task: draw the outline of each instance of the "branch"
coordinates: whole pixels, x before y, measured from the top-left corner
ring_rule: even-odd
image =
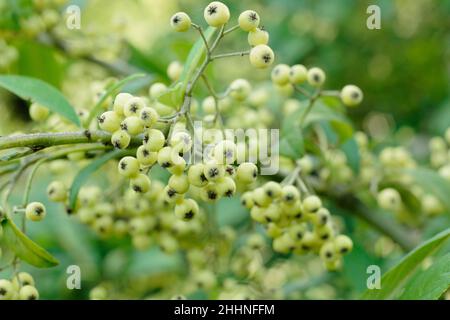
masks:
[[[0,137],[0,150],[21,147],[28,147],[37,151],[43,148],[60,145],[84,143],[92,143],[99,142],[105,144],[111,144],[111,134],[107,132],[98,130],[84,130],[84,131],[56,133],[41,133],[17,135],[2,137]],[[142,143],[142,137],[137,136],[132,138],[131,145],[138,145]]]

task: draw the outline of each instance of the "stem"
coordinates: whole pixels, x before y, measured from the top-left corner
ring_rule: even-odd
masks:
[[[312,98],[311,94],[303,88],[298,86],[295,86],[294,84],[294,90],[302,94],[310,99]]]
[[[336,97],[340,97],[340,91],[336,90],[325,90],[320,93],[321,96]]]
[[[314,106],[315,101],[316,101],[320,94],[320,90],[319,92],[317,92],[311,97],[310,98],[309,103],[305,111],[301,116],[299,123],[301,128],[303,128],[305,119],[310,112]]]
[[[223,32],[223,36],[224,36],[238,29],[239,27],[239,25],[238,24],[228,29]]]
[[[248,55],[251,53],[248,51],[244,51],[240,52],[236,52],[221,54],[216,55],[212,56],[211,55],[211,60],[219,59],[224,58],[238,56],[243,56]]]
[[[205,45],[207,51],[207,55],[210,56],[211,53],[208,42],[204,34],[202,27],[194,23],[191,23],[191,24],[199,33],[201,37],[202,38]]]
[[[41,133],[17,135],[4,137],[0,137],[0,150],[19,147],[29,147],[37,151],[47,147],[69,144],[88,143],[93,143],[98,142],[110,145],[111,134],[107,132],[99,130],[84,130],[84,131],[57,133]],[[138,136],[132,138],[131,145],[138,145],[142,143],[142,137]]]

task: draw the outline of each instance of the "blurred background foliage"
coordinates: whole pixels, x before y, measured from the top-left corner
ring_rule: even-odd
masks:
[[[300,64],[322,67],[327,73],[327,88],[339,88],[350,82],[361,87],[366,98],[360,108],[349,110],[355,126],[382,140],[391,140],[391,133],[398,132],[396,140],[415,132],[419,137],[442,134],[450,124],[450,1],[430,0],[386,0],[364,1],[342,0],[248,0],[244,1],[227,1],[234,20],[245,9],[252,8],[260,13],[264,27],[270,31],[270,44],[276,54],[276,63]],[[147,252],[136,252],[129,243],[104,242],[84,227],[70,220],[58,205],[48,203],[44,191],[52,177],[42,171],[33,188],[32,198],[46,203],[49,209],[49,218],[38,226],[30,226],[30,237],[48,249],[61,261],[60,266],[49,270],[31,270],[35,277],[42,297],[53,299],[60,298],[87,298],[88,290],[66,290],[66,266],[73,264],[81,265],[83,274],[83,288],[90,288],[101,280],[119,279],[130,276],[134,281],[124,284],[123,296],[143,297],[168,283],[177,284],[177,277],[183,276],[183,257],[179,255],[167,255],[155,249]],[[153,75],[154,79],[166,81],[165,69],[172,60],[183,61],[197,37],[197,33],[175,34],[170,28],[169,17],[178,10],[189,12],[194,22],[203,24],[203,9],[209,1],[191,0],[73,0],[68,3],[82,7],[82,34],[72,30],[71,41],[87,44],[90,40],[85,34],[102,35],[105,49],[95,54],[103,60],[114,61],[116,40],[114,34],[120,34],[126,48],[120,55],[123,59]],[[323,274],[317,272],[317,261],[303,261],[299,257],[300,280],[287,286],[287,292],[303,291],[296,298],[354,298],[365,289],[366,265],[379,264],[384,270],[400,258],[400,252],[388,239],[372,236],[365,226],[347,218],[344,212],[342,219],[355,243],[354,252],[346,258],[344,270],[339,274]],[[1,72],[34,76],[59,87],[76,107],[83,108],[91,102],[91,83],[109,77],[108,72],[92,63],[80,64],[79,59],[62,54],[58,49],[50,47],[30,38],[12,36],[9,43],[18,49],[17,61]],[[253,81],[265,81],[269,79],[270,70],[255,70],[246,62],[236,59],[215,63],[210,72],[219,91],[227,87],[230,81],[238,77],[245,77]],[[28,113],[27,104],[2,90],[0,94],[0,136],[21,130],[27,133]],[[31,14],[29,0],[17,0],[15,10],[10,13],[1,9],[8,0],[0,0],[0,35],[14,33],[16,17]],[[219,203],[218,212],[221,223],[241,227],[250,221],[241,221],[242,210],[234,199]],[[375,3],[381,7],[381,30],[369,30],[366,26],[367,6]],[[246,48],[246,34],[239,34],[224,41],[224,51]],[[430,235],[440,228],[441,223],[437,221],[429,226]],[[372,252],[364,246],[376,240]],[[104,177],[99,176],[97,181],[107,182]],[[148,284],[155,289],[147,293]]]

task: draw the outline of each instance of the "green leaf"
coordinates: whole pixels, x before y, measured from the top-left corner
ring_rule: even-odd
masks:
[[[183,96],[183,94],[186,90],[188,83],[192,78],[195,72],[199,66],[201,59],[206,53],[206,49],[203,41],[200,37],[196,42],[190,51],[188,56],[184,65],[183,71],[177,83],[176,83],[169,88],[169,90],[157,98],[158,101],[164,104],[178,109],[181,107],[181,103]],[[208,27],[204,32],[205,37],[208,42],[212,37],[217,29],[212,27]]]
[[[405,170],[415,181],[419,185],[425,190],[438,198],[442,204],[446,207],[446,211],[450,213],[450,183],[433,170],[425,168],[417,168]]]
[[[15,149],[4,152],[5,153],[0,152],[0,161],[9,161],[21,158],[28,155],[33,153],[34,151],[30,148],[15,148]]]
[[[30,239],[25,234],[20,231],[11,219],[5,219],[1,224],[3,228],[4,235],[3,236],[5,242],[8,248],[12,250],[19,258],[33,266],[40,268],[47,268],[55,266],[60,263],[49,253]]]
[[[69,193],[69,209],[74,209],[75,207],[77,198],[79,191],[84,184],[87,180],[93,173],[99,169],[106,163],[110,160],[121,156],[127,154],[128,150],[116,150],[111,152],[107,153],[91,162],[78,173],[74,179],[71,187]]]
[[[53,112],[57,113],[69,120],[78,126],[80,126],[80,121],[76,113],[74,108],[56,88],[41,80],[24,76],[12,75],[2,75],[0,78],[0,86],[8,90],[26,100],[31,100],[40,104],[46,107]]]
[[[94,107],[90,112],[86,120],[86,124],[90,124],[94,117],[98,115],[102,109],[102,106],[108,97],[116,93],[121,87],[129,82],[139,78],[141,78],[145,76],[145,74],[141,73],[137,74],[134,74],[127,77],[116,83],[108,88],[107,90],[98,101]]]
[[[416,274],[406,286],[403,293],[399,298],[403,300],[434,300],[439,299],[442,295],[450,286],[450,253],[443,256],[438,259],[427,269]]]
[[[360,155],[358,146],[355,139],[353,138],[348,140],[343,144],[341,146],[342,151],[346,154],[347,160],[347,161],[349,165],[355,173],[358,173],[360,168]]]
[[[386,273],[384,275],[381,280],[381,289],[366,290],[366,292],[360,298],[368,300],[379,299],[396,299],[407,283],[420,267],[424,259],[430,256],[440,248],[444,243],[444,242],[450,238],[450,229],[448,229],[428,240],[405,256],[398,264]]]
[[[303,155],[304,151],[304,147],[303,136],[301,130],[298,125],[287,124],[287,125],[282,127],[281,137],[280,144],[280,155],[288,157],[294,159],[298,159]]]

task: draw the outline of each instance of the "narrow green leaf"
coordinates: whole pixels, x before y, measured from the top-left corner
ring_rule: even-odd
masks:
[[[384,275],[381,280],[381,289],[377,289],[367,290],[360,298],[368,300],[387,299],[396,299],[411,277],[416,273],[424,259],[430,256],[438,250],[444,243],[444,242],[450,238],[450,228],[428,240],[405,256],[398,264],[386,273]]]
[[[145,74],[140,73],[138,74],[134,74],[127,77],[119,81],[107,89],[107,90],[98,101],[94,107],[90,112],[86,120],[86,124],[90,124],[93,119],[99,114],[102,108],[103,103],[105,102],[107,98],[113,94],[123,86],[129,82],[134,80],[145,76]]]
[[[419,185],[425,190],[430,193],[437,197],[445,207],[447,212],[450,212],[450,182],[443,178],[437,173],[431,169],[423,168],[417,168],[405,170],[415,181]]]
[[[33,153],[34,151],[30,148],[16,148],[12,150],[8,150],[7,152],[1,153],[0,151],[0,161],[9,161],[21,158]]]
[[[24,76],[12,75],[2,75],[0,78],[0,86],[10,91],[23,99],[36,102],[46,107],[53,112],[57,113],[79,126],[80,126],[80,121],[76,113],[74,108],[56,88],[41,80]]]
[[[434,300],[439,299],[442,295],[450,286],[450,253],[443,256],[436,260],[428,269],[418,272],[408,283],[405,288],[403,293],[399,298],[403,300]]]
[[[60,263],[49,253],[30,239],[25,234],[20,231],[11,219],[6,219],[2,221],[2,224],[4,233],[3,237],[8,248],[14,252],[19,258],[33,266],[40,268],[47,268],[55,266]]]
[[[358,173],[360,168],[360,158],[359,149],[355,139],[353,138],[348,140],[343,144],[341,146],[342,151],[346,154],[347,160],[347,162],[352,169],[355,173]]]
[[[69,209],[74,209],[76,204],[77,197],[80,189],[91,175],[96,171],[101,168],[104,164],[110,160],[121,156],[127,154],[128,150],[117,150],[107,153],[91,162],[78,173],[74,179],[71,187],[69,193]]]

